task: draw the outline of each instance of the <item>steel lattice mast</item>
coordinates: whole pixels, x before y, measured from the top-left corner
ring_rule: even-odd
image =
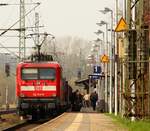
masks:
[[[126,51],[124,71],[124,76],[125,80],[124,85],[124,94],[123,92],[125,102],[124,111],[125,111],[124,116],[130,117],[133,121],[136,119],[143,119],[149,117],[150,113],[150,107],[149,100],[150,102],[149,87],[149,75],[150,77],[149,70],[149,50],[148,52],[149,46],[149,36],[148,25],[146,25],[145,17],[145,13],[149,8],[148,1],[144,0],[127,0],[127,3],[126,18],[128,26],[128,30],[126,33],[126,37],[127,41],[126,46]]]
[[[38,45],[39,43],[39,13],[35,12],[35,35],[36,33],[35,41],[35,45]]]
[[[20,25],[19,40],[19,57],[20,61],[24,59],[25,57],[25,51],[26,53],[25,46],[25,4],[24,0],[20,0]]]

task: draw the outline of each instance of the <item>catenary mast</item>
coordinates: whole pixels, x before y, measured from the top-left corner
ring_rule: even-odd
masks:
[[[23,61],[21,60],[25,59],[25,55],[26,51],[25,46],[25,4],[24,0],[20,0],[20,25],[19,40],[19,61]]]

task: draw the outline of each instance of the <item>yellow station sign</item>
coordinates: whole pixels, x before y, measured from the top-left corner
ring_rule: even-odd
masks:
[[[120,32],[128,30],[127,29],[127,24],[124,18],[122,17],[118,23],[116,29],[115,27],[115,32]]]
[[[100,62],[107,63],[109,62],[109,57],[108,56],[104,54],[100,59],[102,61]]]

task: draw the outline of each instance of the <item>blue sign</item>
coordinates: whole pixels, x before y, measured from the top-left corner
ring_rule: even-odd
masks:
[[[92,74],[94,75],[89,75],[89,78],[92,79],[97,80],[95,79],[100,79],[100,75],[98,75]]]
[[[95,66],[94,67],[93,73],[96,74],[100,74],[101,72],[101,66],[97,66],[99,65]]]

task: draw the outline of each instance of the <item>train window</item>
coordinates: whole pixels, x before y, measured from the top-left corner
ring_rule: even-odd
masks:
[[[22,79],[25,80],[29,80],[38,79],[38,69],[30,68],[23,68],[22,71]]]
[[[56,70],[53,68],[40,68],[39,71],[39,79],[46,79],[51,80],[55,80],[56,74]]]

